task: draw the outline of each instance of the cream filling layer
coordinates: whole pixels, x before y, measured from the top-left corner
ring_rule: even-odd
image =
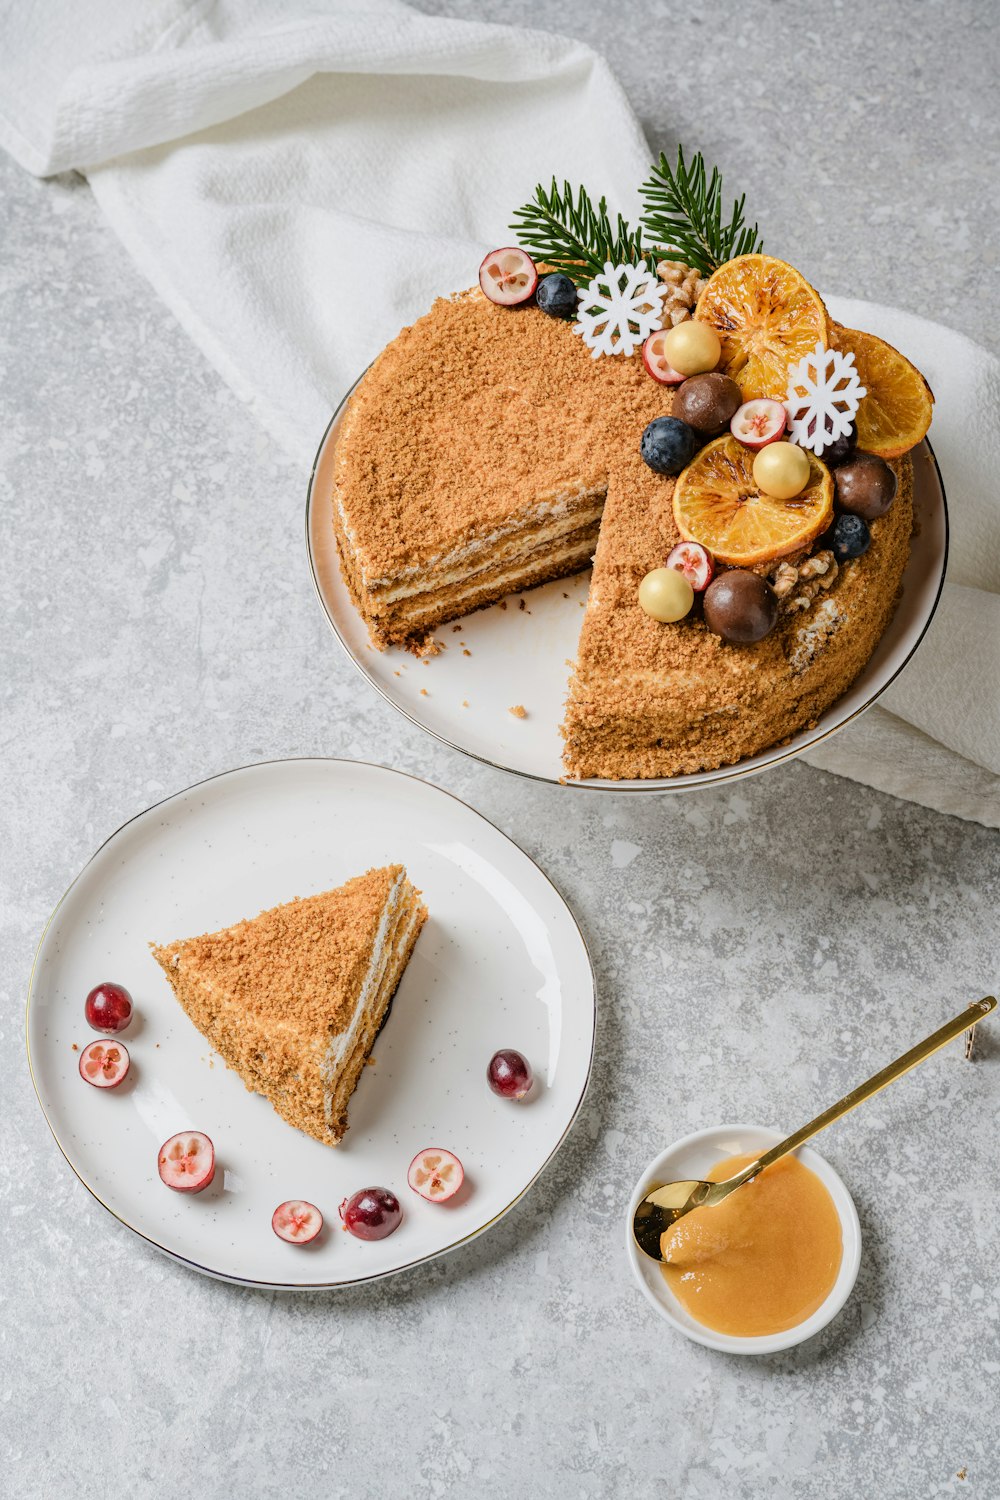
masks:
[[[331,1124],[331,1108],[336,1095],[339,1069],[345,1058],[349,1056],[357,1042],[371,1004],[378,996],[398,943],[387,942],[390,932],[397,924],[401,902],[400,895],[407,883],[405,875],[399,875],[392,886],[375,935],[371,958],[349,1025],[331,1040],[320,1069],[324,1090],[324,1111],[327,1123]],[[403,942],[408,938],[418,917],[419,909],[416,905],[405,926]]]
[[[354,533],[349,523],[339,490],[334,496],[343,535],[349,547],[351,560],[368,591],[389,602],[428,590],[427,575],[432,572],[435,587],[461,581],[491,565],[490,554],[503,542],[514,542],[526,532],[537,531],[533,539],[534,546],[600,519],[606,493],[605,486],[580,486],[564,490],[521,511],[503,526],[460,546],[441,551],[423,562],[406,567],[391,577],[369,577]]]
[[[597,531],[581,541],[577,540],[559,549],[553,549],[541,557],[530,554],[502,572],[492,573],[486,582],[470,580],[467,587],[448,591],[448,606],[458,614],[470,613],[477,607],[476,599],[494,596],[498,590],[513,592],[520,586],[520,580],[537,572],[543,562],[555,569],[572,561],[585,568],[590,562]],[[397,624],[420,621],[424,616],[436,617],[440,609],[440,596],[446,590],[436,590],[414,598],[408,605],[395,607],[383,617]]]
[[[390,999],[402,976],[402,969],[398,967],[399,959],[406,951],[420,923],[419,905],[415,902],[413,909],[401,928],[397,929],[397,940],[391,947],[391,961],[386,967],[374,1003],[374,1009],[379,1018],[372,1037],[373,1042],[381,1025]],[[339,1071],[334,1085],[324,1092],[324,1107],[327,1124],[332,1127],[345,1110],[361,1068],[348,1077]],[[369,1017],[363,1012],[354,1025],[352,1050],[346,1053],[340,1065],[341,1069],[355,1055],[354,1051]]]

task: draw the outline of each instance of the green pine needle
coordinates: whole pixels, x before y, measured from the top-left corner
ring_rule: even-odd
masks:
[[[662,152],[642,188],[643,212],[639,226],[633,229],[619,213],[612,225],[603,196],[595,206],[585,187],[559,186],[554,177],[549,190],[538,184],[533,199],[516,211],[510,226],[521,246],[536,260],[565,273],[577,287],[584,287],[603,270],[605,264],[644,264],[652,271],[663,256],[673,256],[708,276],[727,260],[763,249],[757,224],[747,227],[744,218],[745,195],[734,202],[728,221],[722,221],[722,180],[716,167],[708,174],[700,151],[687,163],[681,146],[673,169]],[[642,244],[645,231],[651,248]]]
[[[745,195],[735,201],[728,222],[722,223],[722,182],[717,167],[707,176],[703,155],[697,152],[688,166],[682,147],[678,147],[676,167],[672,169],[663,152],[641,190],[644,208],[640,223],[653,242],[705,275],[709,275],[723,263],[740,255],[756,253],[763,248],[758,226],[746,227],[744,220]]]
[[[517,236],[517,241],[533,258],[566,274],[577,287],[584,287],[602,271],[609,260],[613,265],[645,263],[652,271],[655,267],[655,256],[643,248],[641,229],[633,230],[619,213],[613,227],[603,196],[595,207],[586,189],[581,186],[575,192],[568,181],[560,190],[555,177],[549,190],[538,184],[533,200],[517,209],[510,226]]]

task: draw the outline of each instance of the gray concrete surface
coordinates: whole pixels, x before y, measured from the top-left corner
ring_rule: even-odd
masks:
[[[312,594],[302,544],[304,480],[262,434],[140,279],[78,178],[39,184],[0,160],[0,504],[5,612],[2,967],[3,1083],[0,1488],[18,1500],[106,1497],[495,1497],[838,1500],[1000,1495],[997,1150],[1000,1026],[969,1066],[955,1047],[828,1135],[822,1147],[856,1195],[866,1245],[859,1285],[845,1313],[817,1340],[784,1356],[741,1362],[686,1343],[652,1318],[629,1278],[620,1243],[622,1204],[640,1167],[660,1144],[699,1125],[735,1118],[792,1127],[997,981],[998,837],[796,764],[730,791],[665,801],[573,796],[506,778],[438,747],[375,699],[337,650]],[[208,774],[255,759],[303,753],[374,758],[440,782],[494,820],[542,864],[580,915],[601,985],[597,1067],[584,1113],[561,1155],[531,1195],[490,1234],[445,1260],[375,1287],[311,1298],[267,1295],[201,1280],[144,1248],[99,1209],[65,1167],[42,1121],[24,1064],[22,1010],[33,950],[49,910],[98,842],[139,808]],[[603,46],[638,106],[654,147],[697,142],[746,193],[774,251],[790,253],[822,287],[898,304],[952,323],[998,352],[996,303],[999,41],[991,4],[722,4],[693,11],[667,4],[423,2],[422,9],[548,26]]]

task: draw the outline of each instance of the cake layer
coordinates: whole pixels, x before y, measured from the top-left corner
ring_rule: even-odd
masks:
[[[365,616],[373,643],[383,648],[391,644],[407,645],[444,621],[454,619],[490,605],[512,593],[589,567],[598,539],[598,520],[592,520],[554,542],[546,538],[520,558],[507,558],[477,571],[471,577],[441,586],[428,586],[423,592],[410,594],[393,605],[364,592],[344,547],[341,552],[341,568],[355,604]]]
[[[590,566],[598,538],[598,525],[592,524],[561,540],[557,547],[537,548],[522,560],[487,570],[464,583],[430,591],[408,603],[407,607],[393,611],[391,616],[396,640],[404,641],[423,634],[441,622],[463,616],[492,604],[513,593],[584,570]]]
[[[188,1016],[228,1065],[238,1072],[248,1088],[265,1095],[278,1113],[291,1124],[322,1141],[335,1145],[346,1127],[347,1103],[427,913],[401,865],[369,871],[332,891],[288,903],[218,932],[152,949]]]
[[[566,770],[576,778],[632,779],[673,776],[729,765],[781,742],[813,722],[844,693],[868,661],[894,611],[908,554],[912,520],[912,465],[908,457],[894,462],[900,485],[890,512],[872,524],[871,549],[861,558],[842,566],[832,586],[804,612],[783,614],[772,633],[753,646],[728,645],[692,616],[673,626],[650,620],[637,605],[638,585],[645,573],[662,562],[678,539],[671,508],[672,482],[649,474],[639,462],[624,461],[611,481],[564,724]]]
[[[343,554],[377,609],[427,592],[429,587],[439,588],[467,582],[485,570],[520,561],[529,551],[557,546],[562,539],[586,525],[598,526],[607,487],[579,485],[554,497],[539,500],[500,528],[444,555],[407,568],[390,578],[372,578],[364,574],[363,557],[348,527],[342,505],[336,505],[336,529]]]

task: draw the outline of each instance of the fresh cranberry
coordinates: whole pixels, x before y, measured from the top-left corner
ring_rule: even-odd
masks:
[[[408,1185],[422,1197],[431,1202],[443,1202],[453,1197],[461,1187],[464,1179],[464,1170],[461,1162],[455,1154],[444,1148],[433,1147],[424,1149],[415,1156],[408,1171]]]
[[[159,1175],[164,1184],[175,1191],[186,1193],[198,1193],[208,1187],[214,1179],[215,1169],[214,1145],[209,1137],[202,1132],[190,1130],[175,1135],[168,1139],[160,1149],[158,1156],[158,1167]]]
[[[383,1239],[394,1232],[398,1228],[402,1218],[402,1212],[398,1199],[391,1191],[380,1187],[370,1187],[358,1191],[340,1204],[340,1216],[347,1229],[358,1238],[371,1241]]]
[[[531,1088],[533,1079],[530,1065],[523,1055],[512,1049],[502,1049],[494,1054],[490,1061],[487,1072],[487,1080],[491,1089],[501,1097],[519,1099],[525,1096]]]
[[[113,982],[103,982],[91,990],[85,1001],[85,1014],[88,1024],[95,1030],[110,1034],[120,1032],[128,1026],[132,1018],[133,1004],[130,994],[123,986]]]
[[[317,1238],[323,1227],[323,1216],[316,1206],[304,1200],[288,1200],[278,1206],[272,1216],[272,1228],[277,1236],[288,1243],[302,1245],[310,1243]]]

